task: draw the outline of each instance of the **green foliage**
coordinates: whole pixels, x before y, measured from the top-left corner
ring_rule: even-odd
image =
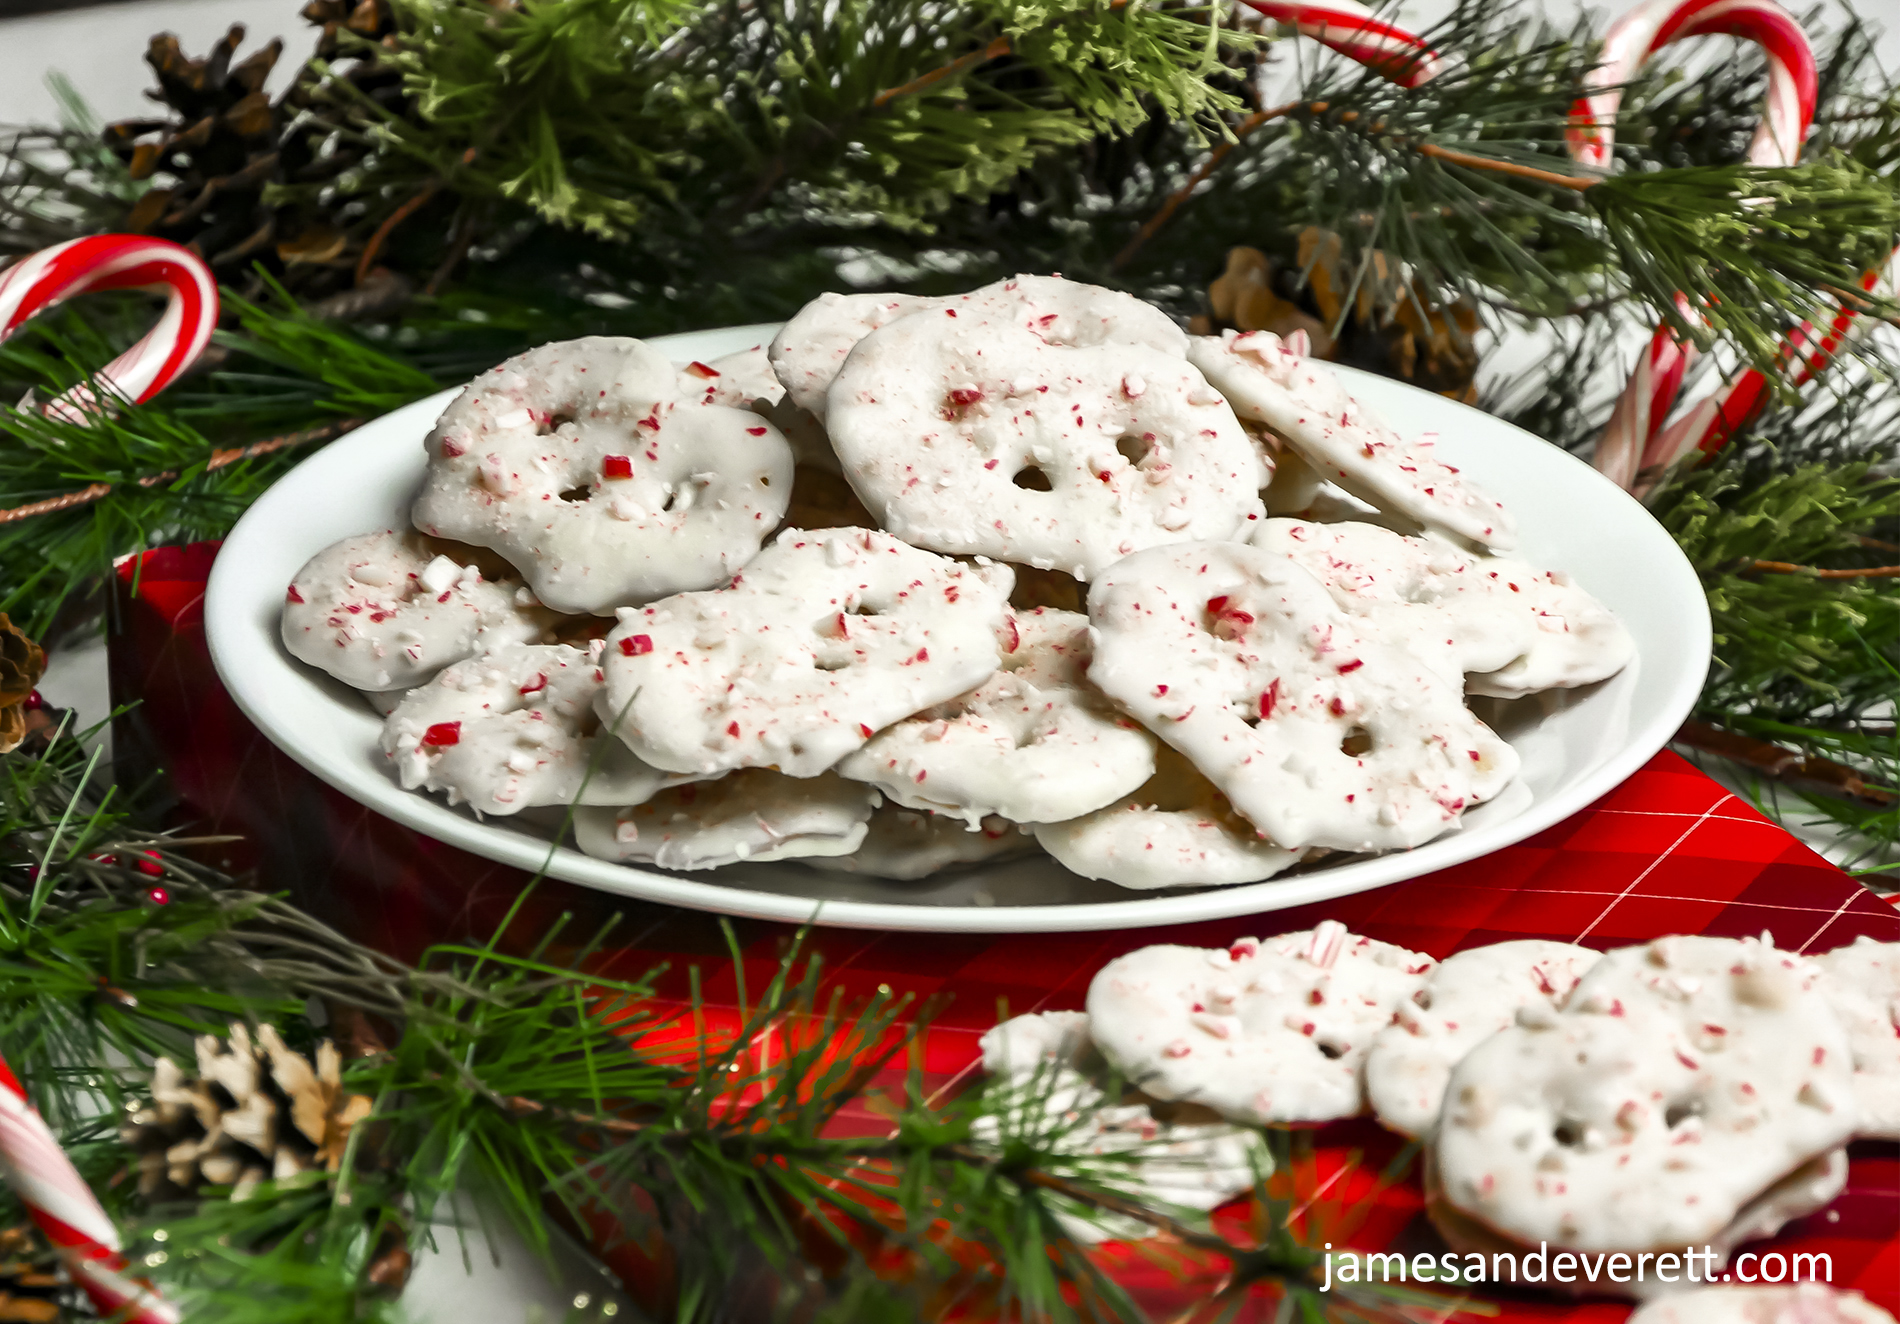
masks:
[[[1857,288],[1863,271],[1881,264],[1900,238],[1900,200],[1892,183],[1845,157],[1810,159],[1792,167],[1700,166],[1607,178],[1584,195],[1602,219],[1636,293],[1684,336],[1706,345],[1717,336],[1729,337],[1749,359],[1764,366],[1773,364],[1782,333],[1803,319],[1826,324],[1838,305],[1822,293],[1829,288]],[[1686,317],[1674,307],[1677,291],[1690,291],[1696,316]],[[1891,301],[1869,300],[1873,316],[1891,312]]]
[[[1027,168],[1103,134],[1126,134],[1159,114],[1220,129],[1220,116],[1241,106],[1218,52],[1251,40],[1208,23],[1206,9],[1079,0],[1035,4],[985,0],[959,6],[916,0],[897,5],[800,0],[761,9],[724,0],[654,4],[624,0],[541,0],[501,10],[474,0],[403,0],[397,48],[379,58],[402,74],[415,114],[390,113],[364,97],[336,109],[364,118],[391,148],[467,199],[494,198],[520,204],[545,221],[607,237],[628,237],[648,221],[671,228],[713,210],[727,229],[756,223],[756,209],[792,215],[844,213],[888,225],[919,226],[958,198],[983,199]],[[373,170],[354,183],[370,192],[380,179]],[[983,58],[1000,39],[1009,58]],[[883,95],[925,79],[904,95]]]
[[[1169,1252],[1231,1259],[1233,1299],[1263,1284],[1298,1302],[1388,1319],[1387,1306],[1433,1298],[1368,1287],[1318,1296],[1316,1251],[1289,1233],[1290,1202],[1262,1192],[1253,1238],[1232,1242],[1195,1215],[1154,1202],[1136,1179],[1143,1148],[1095,1156],[1082,1145],[1096,1105],[1050,1102],[1073,1085],[1055,1074],[934,1102],[899,1064],[912,1059],[932,1014],[883,992],[849,1005],[817,959],[790,948],[762,989],[739,988],[736,1023],[708,1029],[697,994],[686,1009],[653,1001],[652,973],[616,980],[592,968],[606,932],[577,943],[557,925],[523,954],[492,944],[436,947],[411,968],[356,945],[292,907],[193,861],[193,844],[141,828],[140,816],[88,781],[86,752],[67,734],[43,757],[0,760],[0,1045],[124,1232],[135,1263],[198,1324],[394,1320],[396,1307],[372,1270],[389,1250],[460,1238],[451,1196],[481,1191],[544,1253],[557,1225],[607,1217],[660,1265],[661,1309],[675,1319],[921,1319],[976,1302],[1021,1319],[1139,1321],[1140,1310],[1074,1242],[1072,1229],[1110,1216],[1159,1228]],[[194,1034],[221,1035],[232,1021],[277,1025],[292,1047],[310,1048],[327,1022],[359,1052],[344,1067],[343,1089],[373,1100],[371,1117],[352,1131],[339,1168],[261,1184],[240,1202],[219,1186],[164,1204],[139,1197],[114,1126],[161,1054],[188,1061]],[[888,1133],[851,1136],[830,1125],[853,1102],[887,1114]]]

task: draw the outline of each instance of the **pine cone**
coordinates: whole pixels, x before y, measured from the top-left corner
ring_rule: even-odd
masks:
[[[196,1044],[198,1076],[189,1078],[171,1059],[160,1057],[154,1067],[150,1104],[136,1111],[121,1128],[121,1139],[137,1152],[138,1190],[147,1199],[183,1198],[203,1184],[232,1186],[231,1199],[242,1200],[264,1180],[283,1181],[317,1170],[336,1172],[352,1127],[372,1110],[368,1097],[342,1093],[339,1050],[327,1039],[318,1046],[314,1061],[289,1049],[272,1026],[261,1027],[254,1042],[245,1026],[234,1024],[227,1042],[205,1035]]]
[[[1394,377],[1468,403],[1475,398],[1477,312],[1466,299],[1446,303],[1422,279],[1407,277],[1382,251],[1374,250],[1342,271],[1342,242],[1337,234],[1310,226],[1300,234],[1297,264],[1277,272],[1271,260],[1258,249],[1238,247],[1229,252],[1225,272],[1209,287],[1209,303],[1216,322],[1243,330],[1265,330],[1283,336],[1300,329],[1307,332],[1314,356]]]
[[[57,1324],[66,1314],[64,1307],[73,1300],[71,1285],[60,1271],[54,1252],[29,1222],[0,1229],[0,1324]]]
[[[36,706],[35,687],[45,670],[45,657],[42,649],[14,625],[4,613],[0,613],[0,753],[10,752],[19,747],[28,733],[27,711],[28,705]]]
[[[284,47],[278,39],[233,63],[246,34],[243,25],[233,25],[205,58],[187,57],[169,32],[152,37],[146,58],[157,76],[158,88],[146,94],[170,112],[162,117],[126,120],[106,127],[103,143],[125,161],[132,178],[154,181],[125,217],[125,228],[186,244],[218,269],[240,270],[259,260],[300,294],[327,295],[351,284],[356,251],[377,222],[374,218],[341,219],[341,198],[327,203],[320,196],[342,173],[360,166],[365,149],[319,125],[299,122],[312,105],[317,76],[308,66],[299,71],[282,97],[273,103],[263,88]],[[393,32],[389,8],[380,0],[315,0],[302,14],[324,30],[317,54],[335,58],[343,29],[374,40]],[[338,76],[350,82],[353,92],[395,108],[402,102],[399,75],[371,60],[358,60]]]

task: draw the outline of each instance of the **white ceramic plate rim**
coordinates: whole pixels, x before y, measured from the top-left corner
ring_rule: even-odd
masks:
[[[368,427],[329,445],[260,495],[228,536],[207,585],[205,620],[208,645],[218,674],[239,707],[267,738],[320,779],[367,807],[412,829],[489,859],[633,898],[759,919],[896,930],[962,932],[1082,931],[1154,926],[1235,916],[1329,900],[1447,868],[1523,840],[1579,811],[1623,782],[1668,742],[1700,694],[1710,653],[1711,628],[1699,579],[1679,549],[1643,508],[1589,466],[1528,433],[1473,409],[1470,425],[1518,434],[1571,482],[1605,488],[1626,503],[1631,524],[1604,535],[1644,541],[1655,590],[1683,611],[1673,657],[1644,657],[1643,688],[1660,687],[1650,718],[1631,728],[1626,745],[1562,790],[1498,824],[1448,835],[1418,848],[1260,883],[1190,892],[1130,893],[1128,900],[1038,905],[957,906],[807,897],[681,877],[600,860],[464,816],[438,800],[402,789],[380,769],[339,757],[304,740],[276,698],[284,685],[313,684],[310,673],[283,649],[276,626],[282,591],[244,581],[247,549],[268,546],[279,517],[298,501],[301,486],[328,466],[347,463],[352,443],[368,452]],[[711,358],[769,338],[776,326],[758,325],[654,338],[654,346],[678,359]],[[451,389],[393,412],[374,424],[383,435],[413,423],[417,440],[456,392]],[[1355,391],[1412,393],[1442,408],[1443,398],[1352,369],[1338,369]]]

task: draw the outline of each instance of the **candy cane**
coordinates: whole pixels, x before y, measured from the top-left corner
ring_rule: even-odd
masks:
[[[1417,87],[1441,72],[1442,58],[1421,37],[1378,18],[1371,9],[1352,0],[1329,0],[1325,3],[1306,3],[1299,0],[1244,0],[1249,6],[1268,17],[1293,27],[1302,35],[1317,41],[1376,71],[1402,87]]]
[[[25,1205],[34,1222],[54,1245],[71,1277],[86,1292],[102,1316],[128,1324],[177,1324],[181,1316],[150,1287],[129,1277],[117,1231],[36,1110],[31,1105],[10,1067],[0,1058],[0,1173]]]
[[[1601,168],[1611,165],[1615,118],[1625,85],[1657,50],[1672,42],[1699,35],[1724,34],[1755,39],[1767,53],[1769,84],[1767,110],[1749,146],[1748,161],[1757,166],[1792,165],[1814,117],[1819,76],[1809,43],[1798,22],[1771,0],[1647,0],[1620,18],[1605,36],[1601,64],[1586,76],[1586,93],[1575,102],[1565,140],[1574,159]],[[1667,326],[1658,328],[1618,402],[1596,448],[1593,464],[1627,490],[1636,490],[1646,475],[1662,474],[1692,454],[1714,452],[1752,415],[1768,394],[1768,378],[1752,367],[1696,406],[1673,426],[1666,421],[1697,350]],[[1783,348],[1783,362],[1798,358],[1814,338],[1814,328],[1805,323]],[[1829,357],[1846,333],[1846,322],[1839,317],[1818,346]],[[1694,316],[1687,300],[1679,294],[1676,306],[1687,316]]]
[[[145,337],[98,373],[117,392],[137,403],[151,399],[181,373],[205,347],[216,324],[219,307],[216,283],[207,265],[195,253],[168,241],[132,235],[103,235],[78,239],[34,253],[0,273],[0,342],[33,317],[72,296],[94,290],[163,287],[169,289],[169,302],[157,325]],[[98,404],[83,387],[46,406],[46,412],[78,423]]]

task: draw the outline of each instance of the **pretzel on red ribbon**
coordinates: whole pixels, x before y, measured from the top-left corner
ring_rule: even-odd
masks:
[[[1760,166],[1787,166],[1797,159],[1815,110],[1819,80],[1811,47],[1799,23],[1772,0],[1647,0],[1621,17],[1605,36],[1601,63],[1586,78],[1586,93],[1575,103],[1566,139],[1573,158],[1589,166],[1611,165],[1615,118],[1624,86],[1653,54],[1667,44],[1694,36],[1722,34],[1744,37],[1760,43],[1768,55],[1769,85],[1766,112],[1749,147],[1748,162]],[[1596,448],[1593,464],[1625,489],[1636,490],[1693,455],[1712,453],[1755,413],[1768,394],[1768,378],[1757,369],[1747,369],[1671,425],[1666,421],[1697,351],[1668,326],[1658,327],[1617,403]],[[1782,363],[1803,362],[1804,380],[1832,355],[1846,335],[1853,314],[1843,312],[1821,336],[1806,322],[1783,346]],[[1690,299],[1678,294],[1677,305],[1686,317],[1695,317]]]
[[[1443,59],[1419,36],[1378,18],[1372,10],[1354,0],[1329,0],[1325,3],[1309,3],[1304,0],[1244,0],[1252,8],[1341,53],[1404,87],[1417,87],[1440,73]]]
[[[88,1294],[101,1316],[126,1324],[178,1324],[180,1313],[161,1299],[150,1286],[130,1278],[116,1229],[37,1111],[32,1106],[9,1066],[0,1058],[0,1170],[35,1222],[57,1251],[70,1277]]]
[[[0,341],[8,338],[31,318],[75,295],[96,290],[162,287],[169,291],[169,302],[156,327],[97,375],[117,392],[136,403],[151,399],[175,378],[205,349],[220,311],[216,283],[206,263],[194,253],[168,241],[133,235],[102,235],[78,239],[34,253],[0,273]],[[47,405],[46,412],[77,422],[98,405],[83,388]]]

